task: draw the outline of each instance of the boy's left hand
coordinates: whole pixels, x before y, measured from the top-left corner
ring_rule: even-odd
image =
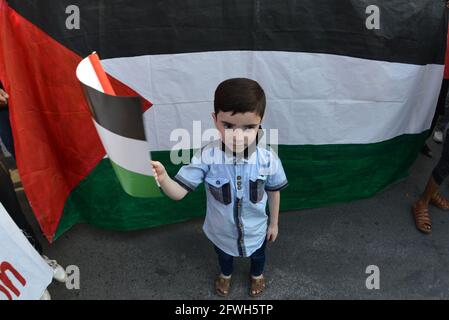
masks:
[[[276,240],[278,233],[278,226],[277,224],[273,225],[270,224],[267,231],[267,240],[270,242],[274,242]]]
[[[0,89],[0,106],[5,106],[8,102],[9,96],[4,90]]]

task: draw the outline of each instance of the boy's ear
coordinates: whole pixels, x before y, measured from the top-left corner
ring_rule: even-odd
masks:
[[[215,122],[217,122],[217,120],[215,112],[212,112],[211,114],[214,121]]]

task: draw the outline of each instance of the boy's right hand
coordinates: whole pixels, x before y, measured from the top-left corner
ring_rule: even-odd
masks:
[[[158,161],[151,161],[152,168],[155,179],[160,183],[164,183],[163,182],[168,176],[168,175],[164,166]]]

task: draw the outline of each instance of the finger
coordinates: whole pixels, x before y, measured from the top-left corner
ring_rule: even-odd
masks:
[[[164,168],[162,164],[163,163],[158,162],[160,161],[155,161],[155,169],[158,170],[158,171],[163,169]]]

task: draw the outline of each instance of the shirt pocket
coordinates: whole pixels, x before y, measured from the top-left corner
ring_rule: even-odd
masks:
[[[260,202],[263,198],[265,191],[265,186],[267,178],[267,177],[263,175],[260,175],[253,178],[250,178],[249,185],[249,190],[250,200],[252,203],[256,203]]]
[[[215,199],[216,200],[223,204],[227,205],[231,203],[231,188],[229,179],[225,178],[220,178],[206,177],[205,180],[207,184],[207,186],[210,192]]]

